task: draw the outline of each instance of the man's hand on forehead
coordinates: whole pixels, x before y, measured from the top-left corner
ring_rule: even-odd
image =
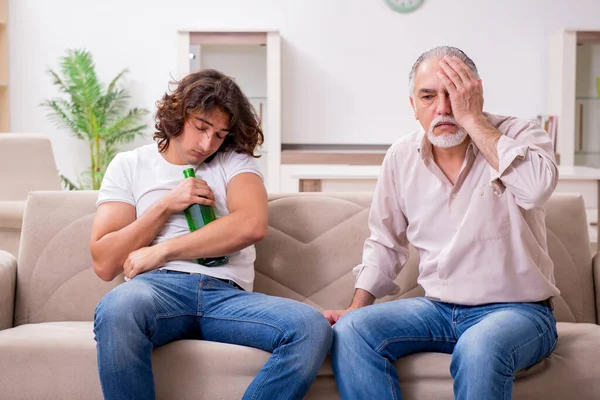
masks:
[[[454,117],[460,125],[463,125],[467,120],[481,118],[483,106],[483,92],[481,80],[476,77],[470,69],[463,61],[456,57],[444,57],[439,63],[441,69],[438,73],[438,76],[441,80],[449,94],[452,108],[452,112]]]

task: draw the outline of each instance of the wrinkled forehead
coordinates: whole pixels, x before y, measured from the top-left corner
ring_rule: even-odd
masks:
[[[443,85],[437,73],[442,70],[439,64],[440,58],[432,58],[426,60],[421,63],[415,72],[414,80],[415,86],[415,92],[422,88],[433,89],[443,89]]]

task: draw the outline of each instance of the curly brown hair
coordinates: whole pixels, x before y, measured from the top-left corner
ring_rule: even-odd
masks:
[[[157,102],[157,111],[155,117],[155,131],[153,138],[157,141],[160,152],[165,152],[169,146],[170,140],[182,134],[185,122],[190,115],[201,112],[206,113],[217,108],[229,116],[230,132],[215,154],[208,158],[205,162],[210,162],[218,152],[224,152],[232,149],[238,153],[243,153],[255,157],[261,157],[254,155],[255,148],[264,142],[264,136],[261,127],[261,122],[250,102],[233,79],[214,69],[205,69],[198,72],[190,74],[179,81],[169,82],[176,88],[170,92],[165,93],[161,100]]]

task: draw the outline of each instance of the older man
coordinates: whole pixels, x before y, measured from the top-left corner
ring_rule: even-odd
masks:
[[[354,298],[346,310],[325,311],[325,315],[334,326],[333,367],[342,399],[402,399],[394,362],[399,358],[416,352],[439,352],[452,354],[450,372],[454,380],[455,399],[511,399],[515,372],[539,362],[553,350],[557,340],[556,322],[552,313],[551,298],[560,294],[554,283],[552,262],[547,251],[543,205],[555,188],[558,174],[549,137],[540,127],[528,121],[483,112],[483,90],[476,66],[465,53],[453,47],[437,47],[419,56],[409,75],[410,102],[423,129],[399,139],[389,150],[383,163],[369,218],[370,236],[365,242],[362,263],[355,268],[356,281]],[[409,241],[420,251],[419,280],[426,297],[393,301],[371,306],[375,299],[399,291],[393,281],[406,261]]]

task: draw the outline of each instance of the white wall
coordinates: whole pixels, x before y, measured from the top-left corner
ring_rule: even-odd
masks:
[[[133,95],[132,104],[152,109],[167,87],[167,83],[176,71],[176,31],[199,29],[279,29],[283,39],[283,143],[362,143],[387,144],[416,127],[408,102],[405,80],[411,65],[420,53],[436,45],[447,44],[460,47],[476,61],[484,82],[487,110],[529,118],[546,110],[547,61],[550,34],[562,28],[600,29],[600,0],[508,0],[501,2],[485,0],[429,0],[416,12],[405,15],[394,12],[381,0],[171,0],[107,0],[100,2],[73,0],[9,0],[11,130],[17,132],[41,132],[51,135],[59,169],[71,177],[75,168],[83,169],[88,158],[85,145],[53,127],[38,104],[44,99],[57,94],[44,71],[48,65],[54,67],[66,48],[85,47],[94,55],[100,77],[108,82],[123,66],[131,70],[127,83]]]

